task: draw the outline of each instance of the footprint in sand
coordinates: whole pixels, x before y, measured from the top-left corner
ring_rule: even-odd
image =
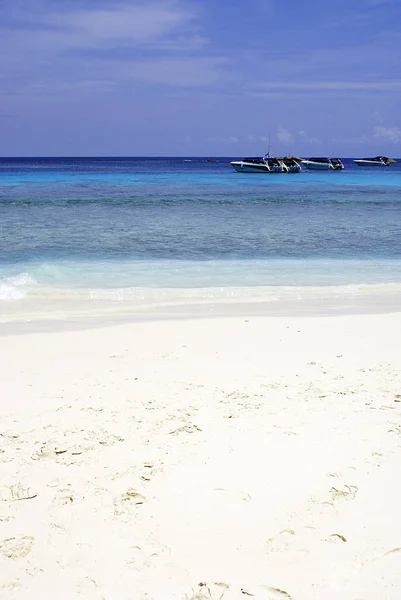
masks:
[[[22,500],[28,500],[36,498],[38,494],[31,487],[26,487],[19,483],[8,486],[2,486],[0,489],[0,500],[12,502]]]
[[[293,597],[285,590],[280,588],[269,586],[261,586],[261,587],[265,592],[266,593],[265,598],[271,600],[292,600]]]
[[[334,519],[339,515],[338,511],[333,500],[329,501],[320,501],[312,500],[310,503],[310,507],[308,511],[307,521],[310,529],[313,530],[319,529],[323,524]]]
[[[229,585],[223,582],[216,581],[211,583],[205,582],[200,582],[197,587],[197,589],[192,590],[192,592],[184,596],[184,600],[223,600],[226,593],[229,589]]]
[[[170,555],[171,551],[167,546],[161,545],[154,545],[141,541],[140,545],[130,546],[126,562],[127,567],[136,571],[142,571],[146,568],[150,568],[154,562],[158,557],[163,556],[165,557]]]
[[[273,586],[260,584],[238,588],[223,582],[216,581],[211,583],[207,582],[200,582],[197,587],[189,593],[185,595],[183,600],[229,600],[250,599],[254,597],[259,600],[294,600],[289,592],[282,588]]]
[[[32,546],[34,542],[34,537],[30,536],[17,536],[2,540],[0,543],[0,553],[6,558],[18,559],[27,556],[31,552]]]
[[[267,551],[269,554],[284,553],[292,557],[292,560],[309,553],[311,547],[313,547],[319,535],[319,529],[313,526],[307,525],[300,525],[297,530],[285,529],[268,540],[267,541]]]
[[[325,540],[326,542],[335,543],[346,543],[347,541],[347,539],[342,534],[334,533],[332,534],[330,534]]]
[[[73,490],[69,488],[60,488],[62,489],[58,489],[55,495],[53,500],[53,504],[57,506],[71,505],[76,499],[74,496]]]
[[[45,444],[39,448],[32,453],[31,458],[33,460],[52,460],[56,459],[60,456],[68,452],[68,449],[61,446]]]
[[[135,490],[136,489],[131,488],[121,495],[114,499],[114,513],[116,516],[129,517],[135,509],[136,509],[146,501],[145,496]]]
[[[344,500],[353,500],[358,492],[358,487],[354,485],[345,485],[340,488],[332,487],[330,491],[333,501]]]
[[[282,588],[273,586],[265,585],[257,585],[249,588],[241,588],[241,594],[244,598],[250,597],[254,597],[259,600],[293,600],[293,596],[289,592]],[[241,596],[235,596],[235,598],[239,598]]]
[[[291,529],[287,529],[282,531],[278,534],[274,536],[267,541],[267,545],[269,552],[283,552],[287,551],[290,547],[294,545],[295,539],[295,531]]]
[[[80,596],[89,600],[91,599],[95,600],[100,599],[105,597],[98,590],[98,585],[96,581],[90,577],[86,576],[76,581],[76,587]]]
[[[146,568],[150,568],[150,562],[148,553],[142,547],[138,546],[132,546],[129,550],[129,555],[126,561],[126,565],[130,568],[137,571],[142,571]]]
[[[374,556],[363,562],[359,569],[359,573],[356,585],[359,593],[357,598],[386,598],[396,600],[400,597],[399,592],[399,586],[401,567],[401,547],[395,547],[382,554]]]

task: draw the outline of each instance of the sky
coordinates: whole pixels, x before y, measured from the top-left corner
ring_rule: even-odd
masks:
[[[0,0],[0,156],[260,156],[269,150],[276,154],[358,157],[381,154],[401,158],[401,0],[333,0],[97,0]]]

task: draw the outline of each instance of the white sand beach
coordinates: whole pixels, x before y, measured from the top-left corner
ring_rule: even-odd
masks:
[[[401,596],[401,313],[318,317],[254,317],[251,311],[243,316],[180,320],[145,321],[99,329],[1,336],[0,341],[1,389],[0,470],[0,600],[237,600],[252,597],[256,600],[398,600]]]

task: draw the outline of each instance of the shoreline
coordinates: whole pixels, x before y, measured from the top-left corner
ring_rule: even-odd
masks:
[[[66,299],[62,296],[29,298],[1,302],[0,336],[34,332],[80,330],[115,326],[147,321],[155,321],[242,317],[251,316],[262,318],[307,317],[314,316],[319,317],[397,313],[401,311],[401,288],[397,282],[377,285],[311,286],[295,287],[283,286],[235,288],[223,287],[217,288],[137,289],[133,297],[121,290],[113,297],[114,292],[105,290],[102,295],[78,299]]]
[[[0,337],[0,360],[3,368],[0,447],[1,477],[0,597],[15,600],[52,596],[92,600],[116,597],[133,600],[238,600],[248,593],[263,600],[287,596],[299,600],[366,597],[398,600],[401,590],[399,563],[401,485],[396,475],[401,455],[401,360],[399,349],[401,314],[349,315],[318,317],[261,317],[248,315],[192,319],[149,320],[103,328]]]

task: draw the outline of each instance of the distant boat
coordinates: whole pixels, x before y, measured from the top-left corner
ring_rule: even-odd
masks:
[[[237,172],[248,173],[274,173],[297,172],[301,171],[301,167],[293,157],[289,157],[283,158],[271,156],[269,152],[266,155],[260,158],[259,157],[253,158],[243,158],[242,160],[234,161],[230,163]]]
[[[371,158],[355,159],[353,162],[359,166],[384,166],[386,167],[391,165],[389,164],[395,164],[397,161],[394,160],[385,156],[378,156]]]
[[[308,159],[302,159],[301,161],[304,166],[308,169],[317,170],[341,170],[345,168],[342,162],[339,158],[317,157],[312,157]]]
[[[207,158],[207,162],[212,163],[216,163],[218,162],[217,159],[213,159],[209,158],[208,160]]]

